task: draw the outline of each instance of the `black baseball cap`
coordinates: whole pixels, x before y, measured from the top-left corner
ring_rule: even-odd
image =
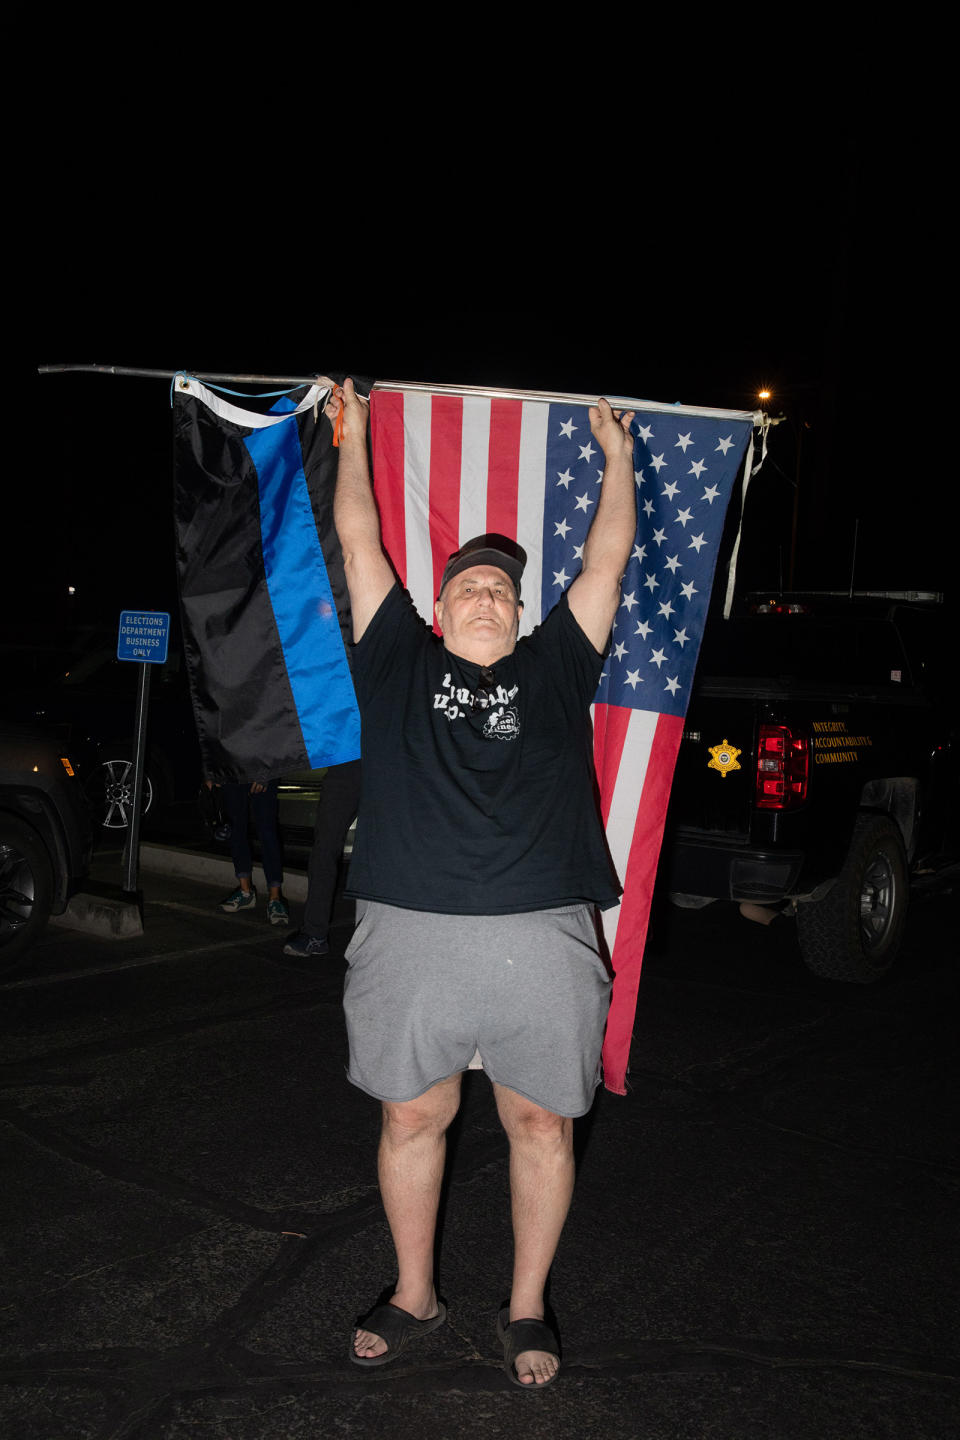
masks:
[[[443,572],[440,588],[440,594],[449,580],[467,568],[480,565],[490,565],[503,570],[513,582],[518,600],[520,595],[520,582],[527,559],[526,552],[513,540],[501,534],[491,533],[473,538],[450,556]]]

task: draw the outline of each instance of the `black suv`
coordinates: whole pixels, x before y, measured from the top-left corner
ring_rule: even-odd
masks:
[[[7,715],[49,727],[69,753],[91,803],[95,825],[108,830],[127,830],[133,799],[133,736],[139,664],[117,660],[116,628],[97,627],[84,632],[74,641],[68,656],[52,673],[22,682],[3,704]],[[152,665],[143,792],[143,816],[153,818],[170,803],[195,800],[200,782],[200,757],[190,699],[176,630],[164,665]]]
[[[91,826],[87,801],[69,756],[51,736],[34,727],[0,722],[0,969],[15,961],[42,931],[50,914],[62,913],[73,890],[86,873],[91,852]]]

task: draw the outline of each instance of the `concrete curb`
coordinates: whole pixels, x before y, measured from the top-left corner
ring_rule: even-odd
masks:
[[[81,891],[70,898],[64,913],[50,917],[51,924],[109,939],[132,938],[144,934],[142,917],[136,903],[120,896],[94,894]],[[140,847],[140,871],[179,877],[221,888],[225,893],[235,888],[236,880],[231,859],[169,845],[145,844]],[[288,900],[303,903],[307,899],[308,880],[305,872],[285,870],[283,892]],[[268,888],[261,865],[254,864],[253,883],[265,895]]]
[[[183,877],[202,883],[216,884],[228,890],[235,887],[235,876],[232,862],[229,858],[157,844],[142,844],[140,850],[140,867],[145,871]],[[305,902],[307,895],[307,877],[305,873],[284,869],[283,894],[290,901]],[[266,879],[261,866],[255,863],[252,878],[256,888],[266,891]]]
[[[101,896],[81,892],[71,897],[64,912],[50,917],[51,924],[96,935],[106,939],[120,939],[136,937],[143,934],[142,918],[137,903],[117,897]]]

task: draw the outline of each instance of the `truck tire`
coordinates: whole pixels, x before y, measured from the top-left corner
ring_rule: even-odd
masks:
[[[898,826],[884,815],[864,814],[858,818],[843,869],[829,892],[820,901],[799,903],[797,910],[798,936],[802,959],[811,971],[824,978],[862,984],[873,983],[892,967],[902,940],[908,901],[908,876],[905,850]]]
[[[14,962],[41,933],[48,920],[53,899],[53,874],[50,859],[42,839],[31,827],[14,816],[5,814],[0,817],[0,970]]]

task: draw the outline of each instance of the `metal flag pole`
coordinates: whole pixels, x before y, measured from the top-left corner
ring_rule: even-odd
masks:
[[[197,379],[217,383],[225,382],[259,384],[309,385],[315,383],[318,375],[302,376],[284,376],[242,373],[226,374],[192,371],[185,371],[183,366],[176,369],[161,369],[90,364],[44,364],[37,367],[38,374],[48,374],[74,372],[97,373],[113,375],[170,380],[178,373],[189,373]]]

